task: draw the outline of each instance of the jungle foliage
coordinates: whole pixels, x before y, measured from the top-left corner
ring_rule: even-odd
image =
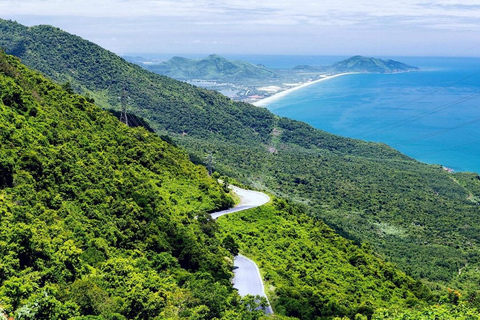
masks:
[[[414,280],[391,264],[383,261],[375,255],[369,245],[358,246],[354,243],[341,237],[319,219],[308,216],[302,206],[292,204],[287,201],[275,198],[273,204],[254,209],[220,217],[218,222],[224,234],[232,237],[240,246],[241,252],[256,261],[262,271],[267,293],[276,313],[301,319],[331,319],[336,316],[344,316],[352,319],[361,315],[369,317],[379,308],[387,308],[391,310],[395,308],[408,309],[417,306],[425,306],[433,297],[427,287],[419,281]]]
[[[479,279],[475,270],[480,266],[479,253],[480,216],[479,197],[480,180],[477,174],[469,173],[450,174],[438,166],[429,166],[405,157],[384,146],[378,146],[379,152],[362,147],[363,142],[353,144],[351,154],[341,150],[342,142],[329,144],[324,147],[317,147],[319,142],[308,147],[298,145],[313,138],[314,134],[302,131],[304,125],[300,124],[289,132],[279,126],[272,131],[270,144],[266,146],[246,146],[217,142],[203,142],[199,139],[190,138],[181,140],[199,156],[205,150],[218,150],[214,154],[218,170],[242,182],[307,205],[309,213],[323,220],[338,233],[358,243],[369,242],[383,257],[399,266],[410,275],[427,280],[433,289],[442,291],[446,285],[459,289],[466,293],[478,290]],[[275,152],[269,152],[268,148],[274,148]],[[317,133],[320,142],[322,133]]]
[[[371,143],[335,136],[296,121],[277,117],[265,109],[231,101],[220,94],[150,73],[87,41],[49,26],[26,27],[11,21],[0,20],[0,47],[18,56],[28,65],[37,69],[61,83],[69,81],[75,91],[88,94],[104,108],[118,108],[118,98],[125,88],[128,92],[130,111],[146,119],[157,133],[171,135],[176,142],[186,148],[195,163],[204,162],[209,151],[213,153],[216,170],[245,184],[306,204],[310,215],[321,218],[338,233],[359,243],[369,242],[383,257],[399,266],[410,275],[425,279],[433,289],[442,292],[447,284],[469,295],[478,291],[479,278],[476,271],[480,264],[479,230],[480,226],[480,177],[476,174],[451,174],[436,166],[422,164],[383,144]],[[7,187],[11,182],[11,174],[0,180]],[[12,166],[8,163],[1,163],[8,172]]]
[[[216,181],[209,177],[205,168],[191,163],[187,154],[142,128],[130,128],[119,122],[115,117],[92,104],[84,97],[70,92],[23,66],[17,58],[1,53],[0,61],[0,319],[10,314],[16,319],[212,319],[258,319],[264,312],[256,310],[257,302],[251,296],[242,300],[230,284],[232,263],[229,252],[224,248],[216,227],[207,212],[231,206],[233,201]]]

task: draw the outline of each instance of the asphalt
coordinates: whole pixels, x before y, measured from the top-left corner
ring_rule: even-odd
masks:
[[[216,219],[221,216],[224,215],[236,212],[253,208],[263,205],[270,201],[269,196],[263,193],[257,191],[247,190],[242,189],[234,186],[232,186],[232,190],[240,197],[240,203],[234,207],[229,209],[217,212],[211,214],[212,218]]]
[[[267,296],[266,296],[262,279],[260,272],[256,264],[251,260],[244,256],[239,254],[234,261],[234,272],[233,287],[237,289],[240,296],[252,295],[256,295],[264,297],[268,300]],[[263,193],[255,191],[247,190],[232,186],[232,190],[240,197],[240,203],[233,208],[210,214],[215,219],[221,216],[232,213],[257,207],[265,204],[270,201],[269,196]],[[272,309],[270,306],[264,309],[266,314],[274,314]]]
[[[244,256],[239,254],[239,255],[235,257],[234,264],[234,272],[233,287],[237,289],[240,296],[252,295],[256,295],[264,297],[268,299],[265,293],[264,287],[261,275],[259,270],[256,264],[251,260]],[[271,305],[264,309],[266,314],[274,314]]]

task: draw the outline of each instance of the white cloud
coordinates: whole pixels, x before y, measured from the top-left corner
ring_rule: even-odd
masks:
[[[232,19],[236,20],[245,17],[265,15],[272,24],[277,25],[279,21],[295,21],[303,17],[324,19],[330,17],[347,16],[354,22],[360,22],[369,17],[392,17],[425,16],[431,17],[447,15],[451,17],[480,17],[480,0],[470,0],[468,4],[458,1],[433,1],[420,3],[416,0],[389,1],[383,0],[361,0],[314,1],[266,0],[262,1],[254,0],[220,0],[216,1],[208,0],[187,1],[161,0],[22,0],[3,0],[0,4],[2,15],[20,15],[67,16],[124,18],[157,17],[187,17],[208,20],[214,17],[225,23]]]
[[[298,0],[114,0],[0,0],[0,17],[17,20],[28,25],[43,23],[52,24],[118,51],[127,50],[121,47],[122,43],[139,44],[145,40],[144,46],[156,51],[154,44],[162,45],[162,50],[177,50],[205,48],[210,44],[214,50],[234,50],[236,46],[246,46],[242,41],[251,41],[261,50],[261,46],[279,49],[283,40],[283,48],[292,49],[288,42],[295,43],[295,50],[301,51],[300,39],[306,42],[327,39],[338,42],[330,44],[341,48],[342,42],[369,33],[374,39],[378,35],[379,42],[385,41],[386,45],[400,35],[405,36],[409,31],[417,37],[425,32],[436,32],[457,33],[458,38],[462,37],[460,33],[480,31],[480,0],[338,0],[334,1]],[[175,47],[179,42],[191,44],[194,48]],[[312,48],[312,44],[305,43],[304,48]],[[385,29],[391,33],[389,37],[384,35]]]

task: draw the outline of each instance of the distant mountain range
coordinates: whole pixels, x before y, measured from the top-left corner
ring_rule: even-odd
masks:
[[[177,79],[182,80],[198,79],[207,80],[216,80],[231,81],[247,79],[263,79],[278,78],[279,75],[263,66],[257,65],[242,61],[231,61],[218,55],[209,55],[207,58],[197,60],[180,57],[175,57],[165,62],[158,64],[150,64],[140,63],[145,67],[151,71]]]
[[[285,70],[270,69],[262,65],[255,65],[251,63],[243,61],[233,61],[214,54],[202,59],[191,59],[180,57],[174,57],[167,61],[159,63],[149,63],[148,60],[138,57],[124,57],[131,62],[136,63],[153,72],[179,80],[189,80],[196,79],[229,82],[252,80],[260,80],[279,79],[285,77]],[[415,71],[420,70],[416,67],[392,60],[385,60],[357,55],[345,60],[340,61],[330,66],[322,66],[300,65],[289,70],[293,73],[341,73],[350,72],[373,73],[393,73]]]

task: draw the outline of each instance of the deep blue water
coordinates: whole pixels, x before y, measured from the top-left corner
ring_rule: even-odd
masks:
[[[383,142],[418,160],[428,163],[440,164],[458,171],[471,171],[480,173],[480,58],[393,58],[397,60],[420,67],[422,71],[409,73],[382,75],[378,74],[365,74],[347,75],[319,83],[295,92],[266,106],[275,114],[306,122],[317,128],[339,135],[371,141]],[[273,56],[270,65],[262,60],[265,65],[272,67],[283,67],[305,63],[297,60],[301,57],[282,58]],[[310,57],[310,61],[322,61],[321,58]],[[333,59],[327,56],[326,60]]]

